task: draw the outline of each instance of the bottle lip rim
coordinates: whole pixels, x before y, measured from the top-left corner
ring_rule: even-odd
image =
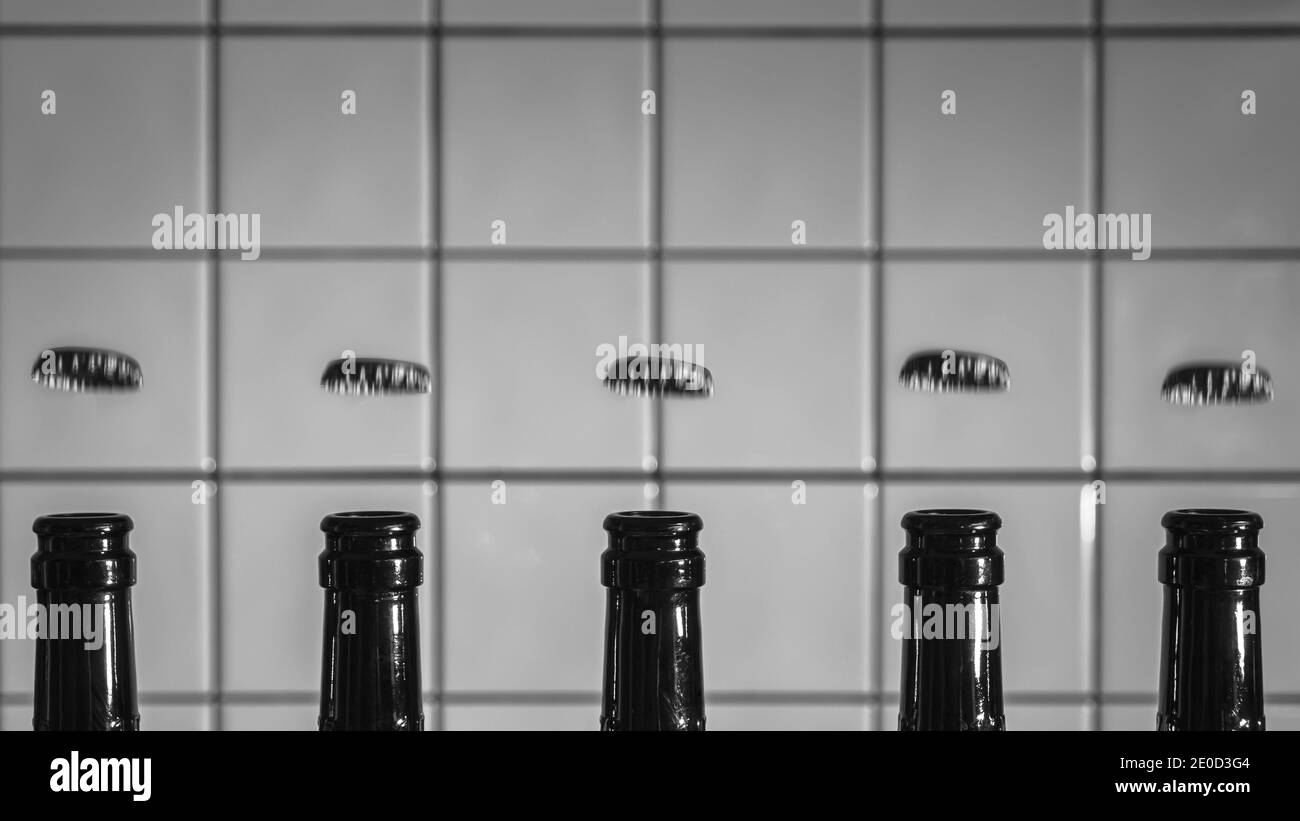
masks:
[[[67,512],[39,516],[33,523],[32,528],[33,532],[39,535],[107,535],[131,532],[134,527],[133,519],[126,514],[106,512]]]
[[[973,534],[995,532],[1002,526],[1002,520],[996,512],[984,509],[966,508],[932,508],[908,511],[902,518],[901,525],[908,532],[924,534]]]
[[[1256,532],[1264,527],[1262,516],[1256,512],[1238,509],[1220,508],[1182,508],[1169,511],[1162,517],[1161,524],[1166,529],[1181,533],[1245,533]]]
[[[611,513],[605,519],[603,525],[604,530],[613,533],[679,534],[698,532],[704,528],[702,519],[698,514],[681,511],[649,510],[634,510]]]
[[[338,512],[327,515],[320,522],[320,530],[328,534],[377,533],[396,535],[415,532],[421,525],[419,518],[414,513],[392,510],[356,510]]]

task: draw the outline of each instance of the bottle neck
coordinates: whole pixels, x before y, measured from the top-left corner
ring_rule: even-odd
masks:
[[[38,610],[44,614],[43,637],[37,638],[33,727],[39,731],[138,731],[139,723],[130,589],[126,587],[106,591],[70,590],[38,590]]]
[[[1002,691],[1000,606],[997,587],[970,589],[924,588],[905,586],[905,624],[900,625],[902,634],[902,672],[899,729],[906,731],[972,731],[1003,730],[1005,725]]]
[[[1217,589],[1167,584],[1164,593],[1160,702],[1157,720],[1158,730],[1224,731],[1265,729],[1259,587]]]
[[[324,731],[417,731],[423,728],[417,589],[423,580],[423,558],[414,541],[420,524],[416,515],[399,511],[357,511],[326,515],[320,526],[326,535],[324,551],[319,556],[319,582],[325,590],[319,728]]]
[[[326,591],[319,729],[327,731],[415,731],[423,729],[421,678],[417,598],[415,590],[387,591]]]
[[[607,595],[607,620],[601,729],[607,731],[704,731],[705,721],[698,588],[657,590],[610,588]]]
[[[908,512],[901,521],[908,540],[899,554],[898,578],[904,590],[903,623],[894,626],[901,629],[902,659],[899,729],[907,731],[980,731],[1004,729],[1001,660],[1001,625],[998,587],[1004,579],[1004,555],[996,540],[1001,518],[987,510],[937,509]]]
[[[1257,542],[1263,519],[1250,511],[1215,509],[1187,509],[1167,512],[1161,523],[1166,529],[1166,543],[1159,552],[1158,579],[1164,587],[1160,692],[1157,725],[1161,730],[1264,730],[1260,589],[1265,579],[1265,556]]]

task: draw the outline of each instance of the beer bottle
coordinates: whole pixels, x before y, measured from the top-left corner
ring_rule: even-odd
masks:
[[[1166,544],[1159,552],[1158,579],[1164,586],[1160,699],[1156,727],[1167,731],[1265,730],[1260,619],[1260,586],[1264,583],[1265,557],[1258,545],[1258,534],[1264,520],[1254,512],[1222,509],[1185,509],[1166,512],[1161,523],[1166,530]]]
[[[608,547],[601,555],[601,583],[608,589],[602,714],[599,727],[604,731],[701,731],[705,729],[699,601],[699,589],[704,583],[705,558],[697,544],[697,533],[704,527],[701,518],[693,513],[658,511],[635,511],[609,514],[602,525],[608,533]]]
[[[128,533],[134,528],[130,516],[107,513],[68,513],[40,516],[33,525],[38,547],[31,560],[31,580],[46,621],[45,634],[37,639],[36,651],[34,729],[38,731],[137,731],[139,726],[130,589],[136,581],[136,556],[128,547]]]
[[[1003,580],[1003,553],[995,539],[1002,522],[996,513],[981,510],[935,509],[908,512],[901,521],[907,540],[899,555],[899,580],[903,586],[911,621],[903,637],[899,731],[943,730],[1004,730],[1001,665],[998,586]]]
[[[328,514],[319,525],[325,535],[325,548],[319,557],[319,581],[325,592],[320,723],[321,731],[386,730],[423,730],[421,676],[416,589],[423,581],[422,555],[415,545],[415,531],[421,526],[418,517],[410,513],[386,511],[365,511]]]

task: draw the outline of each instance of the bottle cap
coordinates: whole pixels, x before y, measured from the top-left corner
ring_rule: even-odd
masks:
[[[31,560],[31,584],[38,591],[105,591],[129,588],[136,582],[136,556],[128,547],[128,534],[134,527],[132,519],[124,514],[89,512],[44,515],[37,518],[31,527],[37,535],[37,550]]]
[[[626,589],[670,590],[699,588],[704,584],[705,556],[698,546],[698,532],[703,529],[702,519],[694,513],[667,511],[627,511],[610,514],[604,520],[604,529],[609,533],[607,549],[601,554],[602,584],[607,587]]]
[[[330,514],[321,521],[320,528],[326,535],[326,547],[319,557],[320,586],[329,589],[362,592],[376,592],[413,590],[423,582],[423,556],[416,546],[414,534],[420,527],[419,517],[410,513],[394,511],[354,511]]]
[[[1002,583],[1004,578],[1003,551],[996,545],[996,535],[1003,522],[993,511],[971,509],[927,509],[907,512],[900,522],[907,535],[907,544],[899,553],[899,580],[904,586],[961,589],[991,587]]]

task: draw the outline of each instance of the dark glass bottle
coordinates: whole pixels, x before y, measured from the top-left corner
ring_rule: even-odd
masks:
[[[423,558],[415,543],[415,532],[421,525],[415,514],[387,511],[342,512],[324,517],[319,528],[326,534],[326,545],[319,557],[320,585],[325,588],[321,698],[319,725],[321,731],[350,731],[367,730],[414,731],[423,729],[417,590],[423,579]]]
[[[980,731],[1004,729],[1001,664],[1001,640],[998,587],[1003,580],[1003,554],[995,539],[1002,522],[996,513],[980,510],[938,509],[907,512],[901,522],[908,539],[899,556],[899,579],[904,588],[908,630],[903,634],[901,698],[898,730],[907,731]]]
[[[704,731],[705,725],[699,604],[699,589],[704,583],[705,559],[696,542],[703,524],[699,516],[689,513],[661,511],[638,511],[609,514],[603,524],[608,534],[608,548],[601,555],[601,583],[608,588],[603,699],[600,726],[603,731]]]
[[[31,580],[40,606],[46,615],[46,636],[37,640],[36,649],[34,730],[40,731],[137,731],[139,724],[130,591],[136,580],[136,557],[128,546],[128,535],[134,525],[127,515],[106,513],[71,513],[41,516],[33,523],[38,548],[31,561]]]
[[[1160,700],[1157,729],[1173,731],[1265,730],[1260,612],[1260,586],[1264,583],[1265,557],[1258,545],[1258,532],[1264,525],[1259,514],[1242,510],[1186,509],[1167,512],[1161,522],[1166,531],[1166,544],[1159,552],[1158,579],[1164,586]]]

